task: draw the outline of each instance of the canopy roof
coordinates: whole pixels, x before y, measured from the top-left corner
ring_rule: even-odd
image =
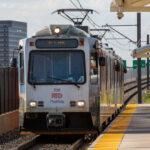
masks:
[[[112,0],[112,1],[111,5],[110,10],[114,12],[149,12],[150,10],[150,0]]]
[[[112,0],[111,4],[110,9],[112,12],[116,12],[119,14],[117,14],[119,19],[121,19],[123,17],[122,13],[125,12],[150,12],[150,0]],[[135,57],[139,58],[144,57],[150,57],[150,45],[146,45],[146,46],[141,47],[134,50],[133,49],[132,56]]]
[[[133,49],[132,56],[138,58],[146,57],[144,58],[150,57],[150,44],[136,49],[134,51]]]

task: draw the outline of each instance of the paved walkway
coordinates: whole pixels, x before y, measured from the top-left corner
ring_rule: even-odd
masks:
[[[120,114],[106,131],[96,139],[94,143],[87,149],[90,150],[150,150],[150,104],[145,104],[137,105],[131,104],[129,105],[128,105],[125,111]]]

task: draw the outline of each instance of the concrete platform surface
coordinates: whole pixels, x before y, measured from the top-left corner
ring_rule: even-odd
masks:
[[[139,105],[135,112],[134,111],[133,116],[129,125],[129,126],[126,131],[118,149],[121,150],[128,150],[133,149],[131,150],[142,149],[140,150],[148,149],[150,150],[150,105],[143,104],[145,105]]]
[[[128,105],[126,110],[121,113],[112,123],[104,133],[100,135],[88,149],[89,150],[150,150],[150,104],[145,104],[135,105],[131,104],[129,105]]]

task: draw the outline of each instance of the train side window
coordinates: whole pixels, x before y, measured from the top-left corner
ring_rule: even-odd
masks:
[[[92,53],[94,54],[91,54],[90,63],[90,78],[91,84],[97,84],[98,82],[98,64],[97,57],[96,53]]]
[[[24,56],[23,52],[20,52],[20,56],[19,54],[20,58],[19,56],[20,60],[19,59],[20,62],[19,66],[20,74],[20,83],[23,84],[24,84]]]

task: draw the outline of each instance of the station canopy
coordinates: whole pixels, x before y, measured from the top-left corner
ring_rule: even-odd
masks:
[[[119,14],[125,12],[150,12],[150,0],[112,0],[110,8],[111,13],[112,12],[117,12]],[[139,58],[146,57],[150,57],[150,45],[145,45],[147,46],[143,46],[134,50],[133,51],[131,55],[134,57]],[[122,14],[122,16],[121,19],[123,16]]]
[[[146,58],[150,57],[150,43],[149,45],[143,46],[134,50],[133,49],[132,55],[135,59],[135,57],[138,58]]]
[[[150,0],[112,0],[111,4],[110,9],[112,12],[149,12],[150,10]]]

